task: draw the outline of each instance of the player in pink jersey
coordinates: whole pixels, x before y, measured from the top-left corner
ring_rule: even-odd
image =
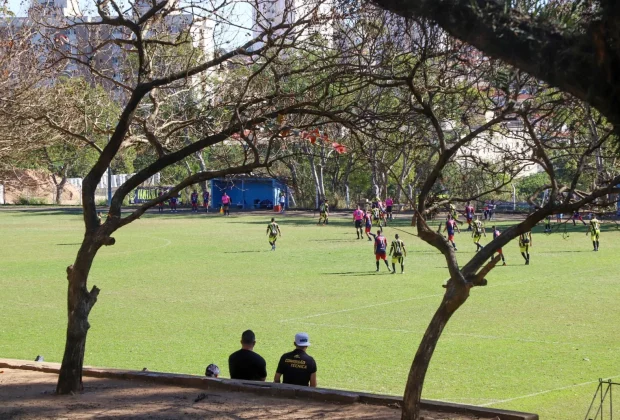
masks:
[[[229,196],[228,196],[226,192],[224,192],[224,194],[222,197],[222,203],[224,214],[225,215],[230,215],[230,210],[229,212],[231,200]]]
[[[355,224],[356,232],[358,239],[363,239],[363,235],[362,226],[364,217],[364,213],[360,208],[358,205],[356,209],[353,213],[353,219]]]

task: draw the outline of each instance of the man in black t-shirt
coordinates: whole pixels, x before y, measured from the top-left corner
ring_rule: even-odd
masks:
[[[229,371],[232,379],[254,380],[259,381],[265,381],[267,375],[266,368],[266,362],[262,357],[253,351],[256,342],[254,333],[250,330],[247,330],[242,333],[241,342],[242,348],[229,356]]]
[[[282,355],[279,362],[274,379],[274,383],[279,383],[283,375],[283,383],[296,385],[317,387],[316,374],[317,368],[315,360],[305,352],[310,343],[309,338],[307,333],[298,333],[295,337],[295,350],[289,353]]]

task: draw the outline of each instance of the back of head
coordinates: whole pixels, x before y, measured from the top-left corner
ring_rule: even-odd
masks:
[[[241,340],[242,344],[249,345],[253,345],[256,341],[254,332],[251,330],[247,330],[242,333]]]
[[[274,222],[275,220],[276,219],[272,217],[271,220],[271,222]]]
[[[307,333],[301,332],[302,333],[297,333],[295,336],[295,347],[300,348],[304,349],[311,345],[310,344],[309,336]]]
[[[205,376],[210,377],[218,377],[220,370],[218,366],[214,364],[209,364],[206,369]]]

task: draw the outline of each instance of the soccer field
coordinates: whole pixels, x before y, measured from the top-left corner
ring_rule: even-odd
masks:
[[[117,245],[100,250],[89,280],[103,290],[91,314],[85,365],[203,374],[207,364],[216,363],[228,378],[227,356],[238,348],[241,331],[252,328],[258,337],[255,350],[267,360],[268,379],[272,379],[279,355],[291,349],[295,332],[308,331],[312,344],[308,352],[317,360],[319,386],[402,395],[410,364],[425,329],[441,299],[447,271],[443,256],[414,236],[406,215],[385,229],[389,242],[398,232],[409,250],[404,274],[389,275],[383,266],[376,274],[371,242],[357,239],[349,216],[332,215],[329,226],[316,226],[316,219],[299,215],[278,216],[283,235],[272,253],[265,234],[270,215],[177,214],[150,214],[116,233]],[[538,412],[542,419],[582,419],[600,378],[620,377],[618,320],[620,233],[614,224],[602,224],[601,251],[595,254],[584,227],[571,227],[567,238],[560,233],[544,235],[541,224],[534,232],[530,266],[524,266],[515,240],[503,249],[509,265],[492,270],[487,287],[473,289],[469,300],[453,317],[440,340],[427,377],[423,398]],[[0,216],[0,357],[32,359],[39,354],[52,363],[61,361],[66,323],[66,266],[72,263],[83,234],[81,215],[58,211],[1,211]],[[459,263],[465,264],[476,250],[467,231],[456,235]]]

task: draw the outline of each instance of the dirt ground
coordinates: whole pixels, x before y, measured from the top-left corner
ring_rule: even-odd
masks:
[[[260,420],[275,419],[314,419],[389,420],[400,418],[400,411],[395,408],[356,404],[340,405],[295,399],[283,399],[263,397],[242,393],[211,392],[201,389],[163,386],[141,382],[91,378],[84,378],[85,391],[81,394],[69,396],[54,396],[56,374],[10,369],[0,369],[0,419],[129,419],[256,419]],[[443,414],[424,413],[425,420],[474,420],[474,418]]]
[[[56,192],[56,188],[53,183],[51,175],[43,171],[14,169],[16,170],[10,170],[0,171],[0,183],[5,186],[4,196],[6,204],[17,204],[21,198],[34,199],[40,199],[49,204],[54,203]],[[63,188],[62,199],[62,204],[67,205],[75,205],[80,203],[80,190],[67,182]]]

